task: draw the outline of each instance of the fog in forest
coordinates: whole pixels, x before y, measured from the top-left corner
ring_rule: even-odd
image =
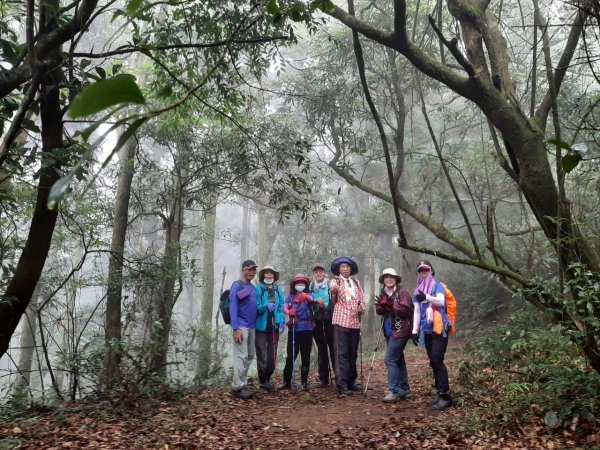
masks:
[[[575,362],[561,364],[589,374],[600,372],[599,215],[600,183],[598,129],[599,80],[598,9],[561,1],[486,2],[479,12],[461,10],[468,2],[394,2],[357,3],[355,18],[336,2],[183,2],[113,2],[106,11],[84,0],[48,19],[41,8],[15,4],[1,5],[2,54],[0,78],[0,289],[0,397],[5,402],[48,404],[114,392],[149,393],[158,386],[186,390],[230,384],[232,331],[219,314],[219,296],[240,278],[242,260],[273,266],[280,274],[279,284],[287,295],[291,278],[299,272],[310,277],[315,262],[329,268],[335,258],[346,256],[356,260],[368,307],[362,319],[361,343],[370,350],[382,328],[374,307],[383,269],[395,268],[411,295],[416,287],[418,262],[426,258],[459,301],[457,345],[471,344],[493,332],[503,333],[510,350],[549,346],[543,355],[566,354]],[[532,368],[528,379],[503,383],[533,393]],[[286,337],[280,339],[278,368],[283,367]],[[528,364],[519,354],[508,364]]]

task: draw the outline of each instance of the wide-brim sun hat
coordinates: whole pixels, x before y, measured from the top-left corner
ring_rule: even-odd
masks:
[[[385,268],[379,278],[379,282],[380,284],[384,284],[384,280],[385,276],[390,276],[394,277],[397,281],[397,283],[401,283],[401,276],[397,273],[395,269],[391,268]]]
[[[259,281],[262,282],[264,281],[264,276],[266,271],[269,270],[273,272],[274,274],[274,282],[278,281],[279,277],[279,272],[274,269],[273,266],[267,265],[262,268],[259,272],[258,277],[259,275]]]
[[[298,273],[300,274],[297,274],[291,279],[290,284],[290,294],[296,294],[297,292],[295,288],[295,284],[300,283],[304,283],[306,288],[305,290],[307,289],[310,284],[310,280],[304,274]]]
[[[359,272],[357,263],[349,257],[340,257],[334,260],[331,265],[331,271],[334,275],[339,276],[340,272],[339,268],[341,264],[345,263],[351,266],[351,271],[350,275],[354,275]]]

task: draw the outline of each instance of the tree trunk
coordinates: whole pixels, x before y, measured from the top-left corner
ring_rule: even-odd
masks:
[[[175,282],[180,279],[180,241],[183,225],[183,202],[181,186],[178,179],[173,205],[172,213],[168,219],[165,230],[165,245],[161,268],[162,280],[156,307],[156,320],[152,327],[150,342],[150,372],[155,373],[162,378],[166,378],[166,371],[170,330],[173,308],[182,288],[180,283],[179,290],[175,293]]]
[[[367,331],[368,335],[372,335],[376,327],[376,314],[374,306],[375,296],[377,294],[376,285],[375,261],[374,248],[375,243],[373,234],[369,232],[368,239],[368,269],[369,291],[369,298],[367,304]]]
[[[240,260],[243,261],[247,260],[249,257],[249,208],[246,202],[242,206],[243,211],[242,220],[241,241]]]
[[[118,177],[118,183],[114,211],[114,219],[108,270],[108,283],[105,324],[105,343],[106,347],[105,366],[103,389],[107,391],[111,390],[120,379],[120,367],[122,346],[121,321],[123,268],[123,260],[128,219],[128,213],[132,182],[134,171],[134,160],[137,148],[137,144],[134,139],[130,139],[119,152],[120,171]]]
[[[214,267],[215,241],[216,219],[216,204],[215,207],[205,212],[204,223],[203,258],[203,275],[204,280],[202,300],[199,322],[198,356],[195,377],[197,383],[201,383],[206,380],[210,373],[211,359],[212,330],[211,323],[213,313],[214,295],[214,284],[215,280]]]
[[[268,222],[267,209],[263,207],[259,207],[258,212],[258,258],[257,263],[260,269],[265,266],[267,262],[267,224]]]
[[[51,187],[60,177],[57,164],[51,164],[40,168],[36,201],[27,239],[12,279],[8,285],[0,305],[0,356],[4,355],[9,347],[11,338],[32,297],[35,288],[40,278],[48,254],[57,217],[57,209],[48,209],[47,202]],[[42,159],[52,162],[52,153],[64,149],[62,134],[63,126],[59,87],[62,76],[60,69],[62,62],[60,46],[55,49],[49,51],[43,56],[49,68],[58,68],[47,73],[42,79],[40,105],[42,149]],[[45,3],[48,10],[58,10],[58,0],[50,0]],[[56,27],[55,19],[50,19],[46,25],[45,31],[49,32]]]
[[[18,368],[20,376],[13,385],[13,398],[16,399],[24,400],[24,392],[30,387],[33,358],[36,348],[37,320],[37,314],[38,298],[40,293],[39,283],[33,293],[32,300],[26,309],[25,318],[21,323],[22,329],[20,343],[20,349]]]

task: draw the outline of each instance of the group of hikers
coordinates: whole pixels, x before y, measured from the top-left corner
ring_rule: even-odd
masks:
[[[354,276],[359,272],[357,263],[349,257],[339,257],[332,262],[330,270],[334,277],[328,279],[325,266],[319,263],[312,267],[312,280],[303,274],[297,274],[291,280],[287,297],[278,283],[280,273],[271,266],[264,266],[258,273],[258,285],[251,284],[259,268],[253,260],[247,260],[242,263],[242,278],[234,283],[229,291],[229,312],[233,334],[233,371],[232,394],[244,399],[252,398],[255,392],[248,388],[248,371],[252,361],[256,355],[260,388],[271,392],[277,389],[271,380],[276,370],[279,335],[288,328],[287,355],[280,389],[295,389],[295,361],[299,352],[301,389],[308,391],[310,360],[313,338],[317,346],[319,387],[330,386],[332,370],[338,392],[343,395],[350,395],[363,389],[357,385],[357,360],[361,334],[361,319],[366,310],[364,293],[360,283]],[[389,391],[382,401],[393,402],[411,397],[407,367],[404,356],[404,350],[409,340],[418,345],[419,339],[423,339],[435,380],[436,396],[427,403],[436,410],[444,410],[452,405],[447,369],[443,361],[453,325],[446,312],[446,293],[443,285],[435,280],[435,273],[430,261],[422,260],[417,264],[417,284],[412,296],[401,285],[401,276],[392,268],[386,268],[380,275],[381,293],[375,297],[375,311],[382,319],[382,328],[387,344],[385,359]]]

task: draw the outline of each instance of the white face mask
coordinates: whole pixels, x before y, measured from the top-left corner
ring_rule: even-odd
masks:
[[[305,289],[305,285],[303,284],[298,284],[294,286],[295,290],[298,292],[303,292]]]
[[[264,282],[265,284],[269,285],[273,283],[274,281],[274,279],[273,278],[269,279],[266,279],[265,277]]]

